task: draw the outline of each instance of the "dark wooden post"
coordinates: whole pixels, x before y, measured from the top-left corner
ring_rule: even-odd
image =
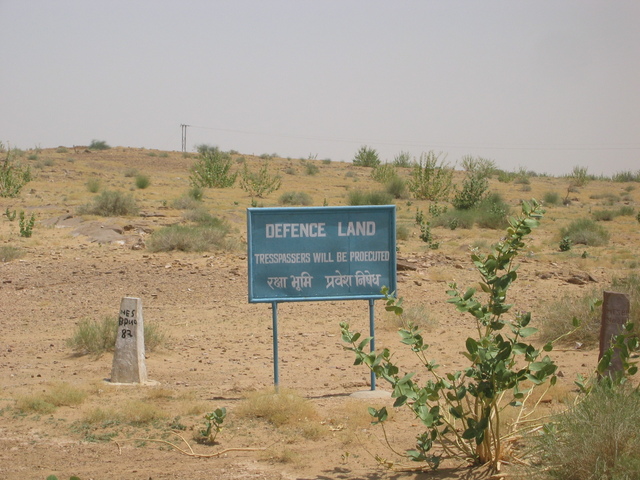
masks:
[[[615,335],[622,333],[624,324],[627,323],[629,317],[630,303],[626,294],[614,292],[604,291],[599,346],[599,360],[601,359],[605,351],[610,348],[612,339]],[[618,352],[614,350],[610,367],[603,374],[608,375],[622,370],[622,364]]]

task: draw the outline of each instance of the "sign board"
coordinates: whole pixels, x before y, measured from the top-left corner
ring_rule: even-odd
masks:
[[[379,206],[272,208],[248,208],[248,235],[249,303],[269,302],[383,298],[380,293],[382,286],[387,286],[393,292],[396,288],[396,248],[395,205]]]

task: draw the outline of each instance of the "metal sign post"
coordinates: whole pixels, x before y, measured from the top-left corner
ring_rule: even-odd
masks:
[[[277,389],[279,382],[277,320],[277,303],[287,301],[350,300],[362,299],[369,302],[371,349],[375,351],[374,300],[382,298],[381,289],[384,285],[392,291],[396,291],[395,205],[380,206],[340,207],[268,208],[248,208],[248,298],[251,303],[272,303],[274,362],[274,383]],[[371,373],[371,389],[375,390],[375,375]]]

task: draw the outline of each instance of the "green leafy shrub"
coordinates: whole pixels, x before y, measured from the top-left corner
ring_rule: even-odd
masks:
[[[29,217],[26,217],[24,211],[20,211],[19,218],[19,228],[20,236],[23,237],[28,238],[32,236],[33,229],[35,222],[35,214],[32,213]]]
[[[609,240],[609,233],[604,227],[590,219],[577,219],[570,223],[567,227],[563,227],[560,231],[561,238],[568,237],[574,245],[578,244],[582,244],[590,246],[599,246],[606,245]]]
[[[559,244],[559,247],[560,251],[565,252],[571,250],[572,243],[570,238],[566,237],[563,237]]]
[[[396,238],[399,240],[405,241],[409,239],[410,235],[410,230],[406,225],[402,224],[397,224],[396,227]]]
[[[29,166],[23,166],[15,160],[17,156],[14,149],[6,152],[5,159],[0,162],[0,197],[7,198],[17,197],[22,189],[32,178],[31,171]]]
[[[107,217],[114,216],[125,216],[136,215],[139,211],[134,197],[130,194],[125,194],[119,191],[108,191],[103,192],[95,198],[92,204],[82,206],[77,210],[81,214],[89,214]]]
[[[458,210],[452,209],[444,212],[439,215],[432,218],[431,223],[433,227],[444,227],[452,229],[460,228],[465,229],[472,229],[476,221],[475,210]]]
[[[313,204],[312,197],[308,193],[304,192],[287,192],[282,194],[279,198],[279,205],[299,205],[308,206]]]
[[[138,189],[144,189],[148,188],[150,184],[150,180],[149,176],[141,174],[138,174],[135,179],[135,184]]]
[[[382,164],[379,164],[372,169],[371,174],[372,178],[376,181],[380,183],[386,183],[398,177],[396,169],[394,165],[386,163]]]
[[[355,155],[352,162],[354,166],[371,167],[375,167],[380,164],[380,160],[378,154],[376,150],[367,146],[362,146]]]
[[[241,188],[249,194],[252,199],[256,197],[262,198],[279,189],[281,185],[281,177],[278,175],[272,175],[269,171],[269,167],[266,161],[257,172],[250,171],[246,163],[243,166],[240,181]]]
[[[615,480],[638,479],[640,470],[640,434],[640,391],[637,389],[600,386],[591,391],[582,401],[568,411],[554,417],[552,423],[546,425],[543,433],[532,441],[537,447],[539,457],[535,467],[544,471],[544,478],[563,480],[608,479]]]
[[[486,196],[477,206],[474,210],[476,224],[481,228],[498,229],[505,228],[508,224],[508,216],[510,213],[510,208],[498,193],[493,193]]]
[[[393,198],[389,193],[382,191],[372,191],[350,190],[348,196],[348,204],[352,206],[369,205],[387,205],[393,203]]]
[[[408,187],[416,199],[436,201],[446,201],[453,186],[453,169],[442,158],[442,160],[432,151],[421,154],[419,161],[413,165]]]
[[[112,317],[104,317],[102,321],[87,319],[80,320],[75,329],[72,336],[66,342],[67,346],[73,350],[77,355],[91,355],[98,356],[104,353],[115,349],[115,344],[118,331],[118,323],[116,318]],[[144,335],[145,351],[152,352],[156,350],[166,342],[166,336],[156,324],[144,322]]]
[[[225,188],[233,186],[237,178],[238,172],[231,173],[231,168],[234,163],[230,155],[221,151],[216,147],[207,147],[200,145],[198,149],[199,153],[199,157],[190,170],[190,182],[192,186],[215,188]]]
[[[505,238],[493,246],[490,255],[475,253],[471,257],[482,278],[480,282],[484,304],[474,288],[459,290],[454,283],[448,292],[449,300],[459,311],[469,313],[476,323],[478,338],[466,338],[464,356],[469,362],[467,369],[440,374],[438,364],[427,357],[428,346],[416,325],[399,330],[402,343],[408,346],[424,367],[429,379],[414,380],[415,372],[401,373],[389,349],[370,353],[367,348],[372,338],[361,339],[361,334],[351,332],[347,323],[341,323],[342,340],[347,344],[346,349],[355,353],[356,365],[365,364],[377,377],[390,383],[395,407],[407,406],[426,430],[417,435],[415,448],[406,452],[408,458],[437,468],[443,456],[463,458],[477,465],[487,465],[495,471],[505,454],[504,446],[510,436],[520,435],[519,412],[525,411],[529,390],[547,383],[554,385],[556,366],[546,353],[554,347],[548,343],[541,350],[524,340],[537,331],[530,325],[531,313],[517,312],[509,319],[505,318],[512,306],[506,303],[508,289],[517,277],[514,259],[525,246],[524,239],[538,223],[538,219],[543,213],[536,201],[522,203],[522,216],[512,219]],[[400,315],[404,312],[400,301],[385,288],[386,309]],[[508,405],[516,409],[516,419],[506,433],[500,419]],[[388,417],[387,408],[368,408],[376,423],[384,423]],[[438,454],[431,452],[436,441],[445,448]]]
[[[92,140],[89,146],[90,151],[91,150],[107,150],[111,148],[106,142],[107,141],[93,139],[95,140]]]
[[[613,175],[612,180],[615,182],[640,182],[640,170],[633,172],[631,170],[619,172]]]
[[[456,191],[452,204],[457,210],[468,210],[473,208],[481,202],[485,195],[489,187],[488,178],[494,167],[492,168],[493,162],[480,158],[475,158],[467,156],[463,160],[463,164],[467,173],[460,191]]]
[[[596,221],[611,221],[617,216],[617,212],[613,210],[597,210],[592,212],[592,215]]]

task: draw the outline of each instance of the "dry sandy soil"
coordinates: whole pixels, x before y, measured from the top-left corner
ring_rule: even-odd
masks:
[[[478,478],[483,474],[450,461],[437,474],[406,471],[408,464],[382,444],[382,432],[368,423],[367,406],[391,406],[392,399],[352,399],[351,393],[369,389],[369,373],[353,364],[353,356],[342,349],[338,324],[347,320],[355,330],[368,331],[368,304],[363,301],[284,303],[279,307],[280,386],[298,393],[309,407],[304,416],[276,426],[256,416],[240,413],[248,395],[273,385],[273,360],[270,304],[248,304],[245,211],[251,201],[240,188],[206,192],[205,208],[234,225],[238,248],[233,252],[153,253],[139,247],[151,231],[182,221],[182,212],[169,207],[188,187],[188,168],[195,161],[180,154],[117,147],[103,152],[45,150],[28,160],[37,175],[17,199],[0,199],[0,210],[7,208],[36,213],[37,219],[32,238],[19,237],[17,221],[0,218],[0,246],[19,247],[24,256],[0,264],[0,479],[44,479],[53,473],[63,480],[74,474],[83,479],[329,479]],[[638,222],[632,217],[619,217],[606,225],[613,237],[607,247],[558,252],[558,228],[601,207],[597,192],[623,194],[624,184],[593,181],[577,194],[571,207],[553,206],[531,238],[511,299],[518,309],[535,311],[564,295],[583,296],[587,290],[608,288],[612,277],[637,271]],[[433,229],[441,248],[430,251],[420,239],[413,221],[416,207],[426,210],[427,203],[398,201],[398,221],[412,229],[412,237],[399,243],[399,257],[415,267],[398,273],[398,290],[407,305],[423,306],[434,324],[425,328],[432,354],[445,369],[462,368],[464,339],[473,334],[472,323],[446,302],[447,281],[470,286],[478,277],[469,258],[469,244],[498,241],[499,231]],[[77,355],[66,345],[80,320],[116,316],[123,296],[142,298],[145,322],[155,324],[168,336],[164,346],[146,355],[147,370],[155,386],[113,386],[106,382],[111,370],[112,353],[99,356]],[[316,162],[320,173],[309,176],[298,159],[272,159],[271,166],[283,173],[283,187],[262,202],[275,207],[280,192],[307,191],[318,205],[345,205],[347,188],[376,189],[368,170],[343,163]],[[98,179],[103,188],[131,191],[141,207],[141,216],[122,218],[81,217],[75,211],[94,196],[86,188],[88,179]],[[562,373],[559,387],[543,402],[543,409],[559,410],[572,391],[576,373],[588,375],[596,364],[597,350],[568,345],[553,353]],[[79,405],[59,407],[50,413],[19,409],[19,401],[44,395],[63,384],[87,394]],[[390,347],[408,372],[417,368],[415,359],[397,342],[395,319],[376,301],[377,345]],[[514,184],[491,183],[515,207],[521,198],[541,197],[544,192],[555,191],[564,196],[568,180],[541,177],[531,179],[531,191],[523,192]],[[420,426],[404,410],[393,412],[389,428],[390,441],[399,452],[411,447]],[[203,414],[224,406],[229,412],[216,446],[194,441],[203,424]],[[204,459],[186,455],[156,440],[167,440],[188,448],[170,429],[176,429]],[[150,176],[150,188],[133,191],[133,178],[124,174],[133,168]],[[98,412],[111,412],[130,421],[94,421]],[[135,423],[125,412],[142,410],[152,418]],[[395,464],[393,469],[385,469],[374,458],[377,454]],[[593,278],[585,284],[568,283],[583,273]],[[637,208],[637,191],[631,191],[627,202]],[[246,157],[252,165],[260,159]]]

